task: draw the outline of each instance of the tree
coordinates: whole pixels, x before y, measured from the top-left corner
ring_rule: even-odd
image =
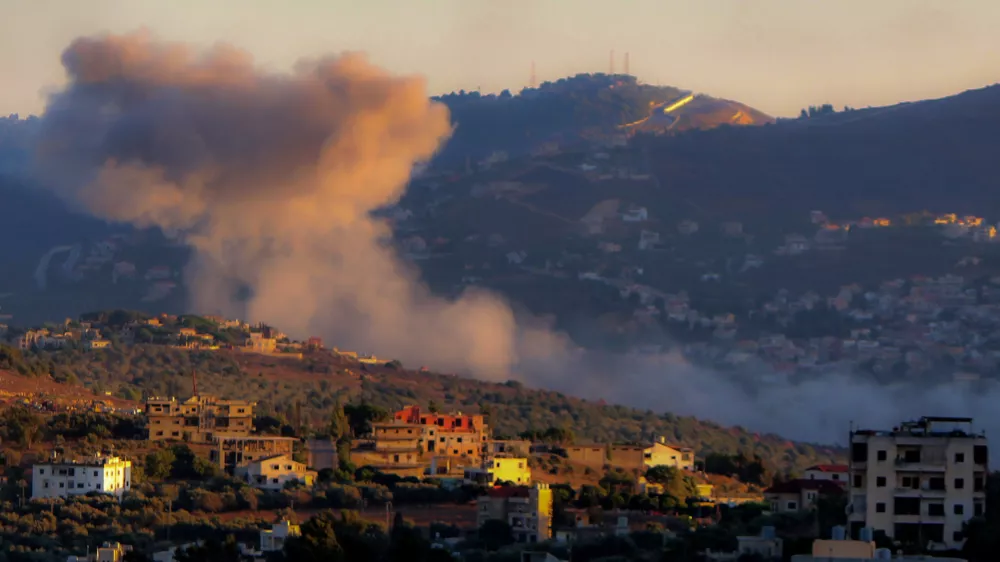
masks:
[[[513,542],[510,525],[505,521],[497,519],[491,519],[484,522],[479,531],[479,537],[486,549],[494,551]]]
[[[42,417],[22,406],[8,408],[0,420],[0,430],[3,434],[4,439],[18,443],[26,448],[30,448],[42,435],[41,429],[43,425]]]
[[[168,478],[170,476],[174,462],[176,461],[176,457],[171,449],[160,449],[160,450],[148,453],[146,457],[145,466],[146,475],[150,478],[160,480]]]
[[[428,403],[428,411],[432,414],[436,414],[440,412],[440,409],[438,405],[435,400],[430,400]]]
[[[366,402],[355,405],[351,404],[344,405],[344,412],[346,416],[353,435],[358,436],[367,434],[371,432],[371,424],[374,422],[384,421],[390,417],[389,412],[382,408],[377,407]]]
[[[346,561],[345,551],[338,542],[335,530],[336,521],[332,512],[326,511],[313,517],[301,525],[301,536],[287,539],[284,550],[287,560],[293,560],[297,562],[337,562]]]
[[[215,534],[201,545],[192,545],[175,553],[174,558],[176,562],[241,562],[241,553],[233,534],[228,534],[224,541],[220,541]]]
[[[349,437],[351,429],[346,416],[342,405],[338,399],[334,405],[331,416],[329,431],[330,436],[333,440],[338,441],[345,437]]]

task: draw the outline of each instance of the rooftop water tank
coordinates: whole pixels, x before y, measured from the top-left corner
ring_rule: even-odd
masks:
[[[844,526],[835,526],[832,528],[832,532],[831,536],[833,540],[841,541],[846,539],[846,530]]]
[[[861,527],[859,535],[859,540],[866,542],[873,542],[873,529],[870,527]]]

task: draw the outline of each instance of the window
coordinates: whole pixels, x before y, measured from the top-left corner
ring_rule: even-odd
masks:
[[[855,474],[853,480],[853,487],[858,488],[864,487],[863,486],[863,478],[861,474]]]
[[[853,461],[860,463],[867,462],[868,454],[868,449],[866,443],[853,443],[851,449],[851,456]]]
[[[976,502],[975,504],[974,502],[974,516],[978,517],[983,515],[984,510],[983,505],[984,504],[980,502]]]
[[[887,451],[885,450],[879,450],[877,453],[877,460],[879,461],[883,461],[887,460]]]
[[[59,488],[63,488],[65,487],[63,482],[60,482],[59,484]]]
[[[960,453],[955,453],[954,458],[955,458],[954,462],[957,463],[963,463],[964,461],[964,453],[958,452]]]
[[[886,504],[882,502],[878,502],[877,504],[876,502],[876,513],[885,513],[886,509]]]
[[[963,489],[964,487],[964,479],[962,478],[955,478],[954,483],[954,488],[957,489]]]
[[[786,509],[790,511],[798,510],[797,509],[798,506],[796,501],[788,501],[786,504]]]
[[[39,469],[39,473],[40,475],[44,475],[45,474],[45,470],[43,469]]]
[[[964,513],[964,505],[962,504],[955,504],[953,507],[953,513],[956,515],[963,515]]]
[[[942,477],[931,477],[928,482],[928,488],[931,490],[936,490],[940,491],[945,489],[945,479]]]
[[[879,487],[885,487],[886,485],[886,477],[882,476],[880,476],[876,478],[876,486]]]
[[[840,479],[840,475],[838,474],[833,474],[832,476],[832,480],[837,481],[841,480]]]
[[[94,477],[98,477],[99,475],[99,471],[95,471],[97,470],[93,471],[93,475]]]
[[[987,446],[983,445],[975,445],[973,452],[973,459],[975,464],[986,464],[988,460],[988,451]]]
[[[958,542],[962,541],[964,539],[963,534],[961,531],[954,531],[953,534],[953,541]]]
[[[934,504],[928,504],[928,516],[944,516],[945,512],[944,508],[944,504],[932,503]]]

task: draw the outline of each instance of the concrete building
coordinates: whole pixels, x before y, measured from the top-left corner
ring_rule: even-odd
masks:
[[[214,447],[209,453],[209,460],[232,475],[236,467],[252,461],[281,454],[292,455],[297,438],[291,437],[253,436],[246,437],[214,437]]]
[[[470,482],[491,485],[502,482],[517,485],[531,485],[531,471],[527,457],[503,457],[497,456],[485,460],[481,468],[466,468],[465,473],[465,479]]]
[[[694,465],[694,449],[666,444],[665,439],[661,437],[655,442],[648,445],[643,444],[623,445],[583,445],[566,447],[567,458],[571,461],[592,466],[608,466],[631,470],[643,471],[654,466],[669,466],[684,470],[692,470]]]
[[[507,521],[516,542],[531,543],[546,541],[552,537],[552,524],[553,498],[551,489],[545,483],[537,483],[530,487],[523,486],[515,487],[498,487],[488,490],[486,495],[480,497],[477,501],[477,526],[481,527],[486,521],[493,520]]]
[[[771,511],[777,513],[792,513],[810,511],[815,508],[820,497],[827,496],[840,496],[844,494],[844,488],[832,481],[826,480],[816,480],[800,479],[778,483],[764,491],[764,501],[770,505]]]
[[[864,526],[883,531],[896,541],[937,549],[960,548],[964,542],[962,534],[963,524],[972,517],[982,515],[985,509],[985,486],[988,473],[988,447],[985,435],[972,432],[972,418],[924,417],[917,421],[905,422],[889,431],[869,430],[851,430],[849,523],[853,537]]]
[[[130,545],[126,545],[116,542],[105,542],[93,552],[83,556],[71,555],[67,557],[67,562],[122,562],[126,553],[131,552],[134,548]]]
[[[804,479],[813,480],[827,480],[836,482],[846,486],[849,472],[849,465],[816,465],[806,469],[804,475]]]
[[[338,457],[335,443],[329,439],[306,439],[307,466],[314,470],[334,469],[338,467]]]
[[[76,495],[84,495],[91,492],[100,492],[120,497],[131,488],[131,461],[112,456],[110,457],[99,456],[85,461],[65,461],[35,464],[32,469],[32,498],[65,498]]]
[[[288,455],[275,455],[246,463],[235,468],[235,477],[242,479],[255,488],[269,490],[281,490],[289,483],[299,483],[306,486],[312,486],[315,482],[317,474],[313,471],[307,470],[306,465],[295,461]]]
[[[175,398],[165,399],[156,398],[146,401],[145,410],[149,425],[149,440],[154,441],[184,441],[194,443],[211,443],[218,438],[248,437],[253,429],[253,402],[233,400],[224,400],[208,395],[196,395],[183,402],[178,402]]]
[[[811,554],[799,554],[791,556],[791,562],[859,562],[877,560],[891,560],[895,562],[967,562],[963,559],[953,558],[926,557],[922,555],[910,555],[894,556],[889,549],[877,549],[875,543],[869,540],[836,539],[830,540],[817,540],[813,542]]]
[[[261,553],[279,552],[283,550],[285,542],[289,537],[296,537],[301,536],[301,530],[299,525],[295,525],[286,520],[272,525],[272,529],[262,529],[260,532],[260,549]]]

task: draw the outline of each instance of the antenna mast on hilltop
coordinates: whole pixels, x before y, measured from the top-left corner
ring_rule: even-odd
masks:
[[[609,75],[614,75],[615,73],[615,53],[613,49],[610,51],[609,64]]]
[[[536,66],[535,61],[531,61],[531,67],[529,87],[532,89],[536,88],[537,83],[536,74]]]
[[[625,52],[624,57],[624,74],[626,75],[630,75],[629,52]]]

